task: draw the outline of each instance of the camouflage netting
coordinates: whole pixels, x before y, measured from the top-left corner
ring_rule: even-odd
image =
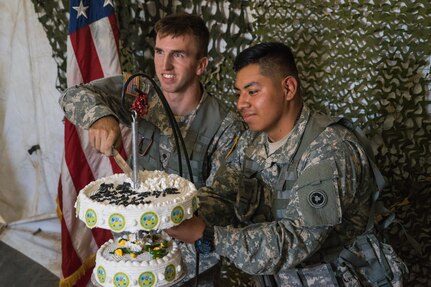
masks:
[[[153,26],[156,20],[165,15],[177,11],[195,12],[207,20],[213,40],[210,45],[211,68],[205,78],[205,84],[212,93],[233,104],[233,83],[232,60],[239,50],[255,42],[273,40],[282,41],[291,46],[296,56],[306,102],[316,109],[323,110],[335,115],[343,115],[352,119],[363,128],[372,141],[378,163],[388,183],[383,195],[385,204],[394,210],[400,224],[394,224],[389,231],[391,242],[397,251],[407,262],[410,269],[407,286],[427,286],[431,280],[431,226],[431,216],[428,209],[431,204],[431,106],[430,102],[431,16],[431,5],[428,0],[418,1],[364,1],[360,4],[349,1],[336,1],[340,4],[328,4],[334,1],[278,0],[244,1],[141,1],[133,0],[129,1],[115,1],[121,34],[121,49],[123,69],[132,72],[142,71],[153,75],[152,50],[154,41]],[[41,22],[44,26],[53,49],[53,57],[57,60],[59,76],[58,89],[65,88],[67,1],[33,0]]]
[[[327,1],[299,1],[289,1],[289,5],[279,0],[252,1],[251,8],[255,21],[253,31],[259,40],[280,40],[291,46],[297,59],[306,101],[316,109],[325,110],[335,115],[344,115],[353,119],[363,128],[372,141],[378,164],[389,183],[383,195],[385,204],[392,207],[402,225],[396,224],[389,231],[395,249],[406,259],[411,272],[408,286],[425,286],[431,282],[431,234],[429,224],[431,217],[428,211],[431,201],[429,197],[431,190],[431,115],[430,93],[431,25],[431,5],[429,1],[377,1],[382,3],[361,4],[338,1],[339,5],[329,5]]]

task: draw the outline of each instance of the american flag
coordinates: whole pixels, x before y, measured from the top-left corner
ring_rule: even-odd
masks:
[[[83,222],[76,218],[74,205],[79,191],[89,183],[98,178],[122,172],[113,160],[94,151],[88,141],[87,132],[77,128],[67,120],[65,120],[64,137],[65,147],[58,193],[58,205],[61,218],[62,252],[62,277],[60,281],[60,286],[86,286],[90,278],[94,265],[95,253],[100,246],[112,236],[110,231],[99,229],[88,229]],[[87,83],[96,79],[121,73],[118,41],[119,35],[112,0],[69,0],[70,13],[67,43],[67,83],[69,87],[81,83]],[[123,127],[122,131],[124,146],[130,146],[130,131]],[[122,156],[126,157],[125,149],[121,148]]]

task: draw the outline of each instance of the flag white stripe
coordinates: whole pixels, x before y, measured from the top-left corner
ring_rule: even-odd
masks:
[[[76,219],[76,215],[74,205],[77,197],[77,193],[74,187],[68,168],[66,161],[62,161],[62,165],[61,178],[62,182],[63,206],[62,212],[63,214],[63,218],[66,224],[68,231],[70,237],[74,248],[80,259],[82,263],[93,253],[97,251],[98,247],[93,237],[91,230],[84,225],[86,224],[81,221]]]
[[[106,17],[95,22],[90,25],[90,29],[97,53],[98,53],[100,63],[105,77],[120,74],[121,72],[120,62],[117,50],[117,47],[115,43],[115,39],[109,19]]]
[[[66,70],[67,76],[67,86],[70,87],[77,84],[82,83],[83,81],[82,75],[79,68],[70,38],[71,37],[67,36],[67,66]]]

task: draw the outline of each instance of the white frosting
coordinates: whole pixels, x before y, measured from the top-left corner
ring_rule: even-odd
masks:
[[[128,183],[133,186],[132,179],[125,174],[117,174],[94,181],[89,184],[81,190],[75,204],[77,215],[90,228],[97,227],[110,230],[114,232],[136,232],[140,230],[162,230],[178,224],[187,219],[191,218],[197,207],[197,190],[193,183],[177,175],[167,173],[163,171],[140,171],[139,176],[141,183],[138,190],[132,190],[137,193],[141,193],[156,191],[163,191],[167,188],[176,188],[179,194],[165,194],[165,196],[151,196],[145,197],[146,203],[124,205],[110,204],[106,201],[102,202],[89,198],[99,192],[102,183],[114,185],[110,190],[109,195],[120,194],[115,188],[121,184]]]
[[[140,252],[142,251],[142,247],[140,245],[133,243],[129,241],[127,241],[125,245],[125,247],[129,249],[134,252]]]
[[[96,264],[93,273],[95,280],[101,285],[105,287],[115,287],[114,283],[115,279],[128,280],[128,286],[140,286],[140,280],[147,279],[146,283],[153,282],[154,286],[162,286],[173,283],[184,276],[185,271],[182,266],[181,253],[175,241],[171,240],[168,244],[169,253],[161,258],[153,259],[151,254],[145,252],[134,258],[127,254],[123,256],[119,256],[109,253],[114,251],[119,246],[111,239],[100,247],[96,255]]]

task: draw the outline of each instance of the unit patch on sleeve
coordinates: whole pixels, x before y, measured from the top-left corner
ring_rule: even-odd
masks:
[[[328,198],[326,194],[323,190],[318,190],[310,193],[308,199],[310,205],[315,208],[321,208],[325,206],[327,204]]]
[[[325,161],[308,168],[301,173],[297,181],[297,190],[299,202],[299,208],[304,220],[304,224],[307,226],[332,226],[341,222],[341,211],[337,185],[335,174],[335,167],[333,163],[329,161]]]

